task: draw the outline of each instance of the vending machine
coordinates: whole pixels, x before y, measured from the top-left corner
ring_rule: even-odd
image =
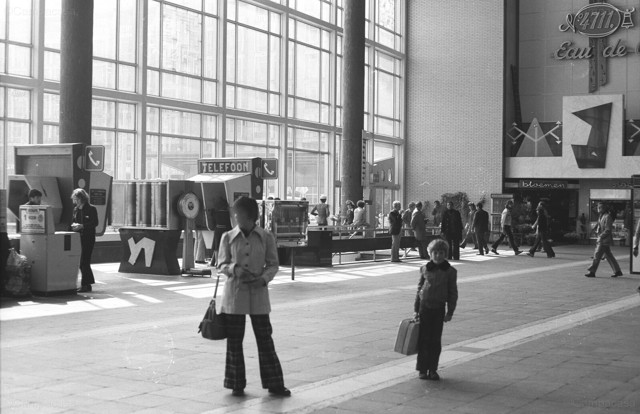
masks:
[[[55,231],[54,208],[48,205],[22,205],[19,209],[19,214],[21,226],[21,234],[20,251],[22,255],[26,256],[31,266],[31,291],[36,294],[64,294],[76,292],[78,275],[78,265],[80,260],[81,250],[79,233],[64,231]]]

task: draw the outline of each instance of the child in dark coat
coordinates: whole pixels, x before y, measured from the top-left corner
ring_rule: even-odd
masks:
[[[414,305],[414,309],[420,321],[417,363],[416,369],[420,372],[419,379],[440,380],[437,372],[441,348],[441,340],[443,329],[443,323],[451,320],[455,309],[458,297],[457,280],[457,272],[446,259],[449,249],[448,243],[441,239],[436,239],[429,244],[428,249],[431,259],[427,264],[421,267],[421,276]]]

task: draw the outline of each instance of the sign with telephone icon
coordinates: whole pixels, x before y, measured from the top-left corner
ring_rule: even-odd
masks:
[[[84,167],[85,171],[104,171],[104,161],[105,147],[100,145],[92,145],[90,146],[86,146],[85,148]]]
[[[274,158],[262,158],[262,180],[273,180],[278,178],[278,159]]]

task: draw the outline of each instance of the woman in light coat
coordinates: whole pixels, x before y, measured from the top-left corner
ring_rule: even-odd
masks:
[[[256,201],[248,197],[241,197],[233,204],[233,209],[236,225],[233,229],[223,234],[218,254],[218,271],[227,276],[219,312],[224,315],[227,333],[227,349],[224,388],[232,389],[233,396],[243,396],[246,385],[246,378],[243,351],[243,342],[246,320],[246,315],[250,315],[253,329],[257,341],[262,386],[275,396],[288,396],[292,393],[285,387],[282,370],[272,339],[272,328],[269,316],[271,309],[267,284],[275,277],[279,265],[274,235],[255,225],[258,218],[258,206]]]

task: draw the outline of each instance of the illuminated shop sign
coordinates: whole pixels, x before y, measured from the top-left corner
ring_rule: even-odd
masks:
[[[568,181],[546,180],[519,180],[519,188],[528,189],[538,189],[555,190],[568,189]]]
[[[564,32],[570,29],[575,33],[577,32],[584,35],[597,38],[609,36],[615,32],[621,27],[626,29],[633,27],[632,14],[635,10],[635,8],[623,11],[608,3],[595,3],[584,6],[574,15],[569,13],[566,17],[566,23],[560,25],[559,29]]]
[[[564,23],[559,26],[559,30],[563,32],[571,31],[594,39],[604,38],[613,34],[620,28],[629,29],[634,26],[632,15],[635,11],[635,7],[623,11],[608,3],[592,3],[583,7],[575,14],[567,14]],[[595,58],[598,53],[604,58],[615,57],[623,57],[634,50],[618,40],[615,45],[609,45],[600,50],[592,44],[587,47],[577,47],[570,41],[564,41],[554,53],[554,57],[559,60],[587,59]],[[640,43],[635,48],[635,52],[640,54]]]
[[[634,27],[633,16],[636,8],[622,10],[603,1],[597,1],[590,0],[590,4],[583,7],[576,13],[570,13],[565,16],[565,22],[559,25],[559,31],[564,32],[573,32],[587,37],[589,41],[588,46],[577,46],[571,40],[563,41],[553,53],[553,57],[558,60],[589,60],[589,92],[593,93],[601,86],[608,82],[608,70],[606,61],[610,58],[623,57],[635,52],[640,55],[640,42],[635,45],[629,45],[625,43],[625,36],[617,40],[615,44],[607,44],[607,38],[617,32],[620,28],[627,29]]]

